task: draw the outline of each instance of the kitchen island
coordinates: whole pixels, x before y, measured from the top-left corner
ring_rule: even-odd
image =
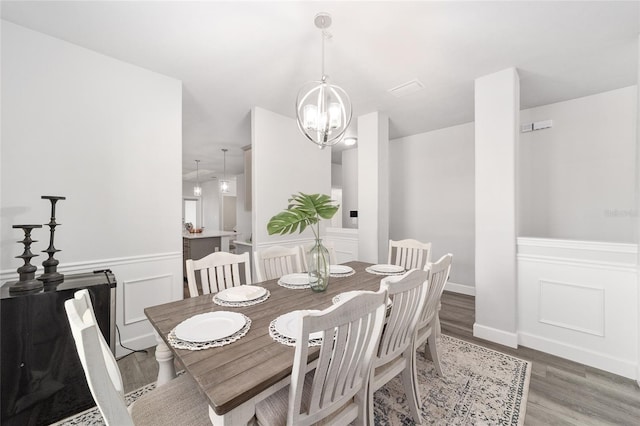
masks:
[[[229,251],[229,241],[239,235],[235,232],[216,230],[205,230],[200,233],[183,233],[183,274],[186,278],[186,268],[185,264],[187,259],[191,259],[198,260],[215,251]]]

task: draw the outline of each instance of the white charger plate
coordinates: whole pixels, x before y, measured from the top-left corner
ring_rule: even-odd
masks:
[[[249,285],[240,285],[242,286],[232,287],[224,290],[217,293],[216,297],[220,300],[227,302],[243,302],[255,300],[265,295],[267,291],[264,287]]]
[[[316,310],[300,310],[296,311],[293,311],[282,315],[277,318],[275,324],[275,328],[278,333],[290,339],[296,340],[298,331],[302,324],[301,318],[303,314],[310,312],[320,312]],[[310,340],[322,338],[322,332],[316,332],[309,335]]]
[[[405,271],[404,267],[398,265],[386,264],[377,264],[370,267],[372,270],[381,273],[400,273]]]
[[[223,339],[234,334],[243,328],[246,323],[245,317],[241,313],[222,311],[194,315],[176,326],[175,330],[175,334],[178,339],[185,341],[198,343],[203,342],[208,342]]]
[[[309,277],[307,273],[292,273],[294,274],[289,274],[282,276],[279,280],[280,283],[285,284],[291,286],[304,286],[309,285],[310,281],[309,282]]]
[[[350,267],[345,265],[331,265],[329,266],[330,272],[330,274],[347,274],[352,272],[353,268]]]

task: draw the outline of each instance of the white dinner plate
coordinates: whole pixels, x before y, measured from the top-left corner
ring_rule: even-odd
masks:
[[[302,315],[308,312],[319,312],[316,310],[310,310],[308,311],[300,310],[298,311],[293,311],[282,315],[276,319],[275,326],[276,331],[286,337],[295,340],[297,336],[298,331],[302,324],[302,320],[301,319]],[[309,340],[322,338],[322,332],[316,332],[309,335]]]
[[[176,326],[175,330],[175,334],[178,339],[190,342],[206,342],[223,339],[232,335],[242,329],[246,323],[245,317],[241,313],[222,311],[212,312],[196,315],[184,321]]]
[[[279,281],[284,284],[292,286],[302,286],[309,285],[309,277],[307,273],[295,273],[291,274],[288,274],[281,277]]]
[[[227,302],[243,302],[255,300],[265,295],[267,291],[264,287],[249,285],[240,285],[242,286],[232,287],[224,290],[217,293],[216,297],[220,300]]]
[[[400,273],[405,271],[405,270],[402,266],[389,264],[377,264],[370,267],[372,270],[381,273]]]
[[[350,267],[345,265],[330,265],[330,274],[347,274],[352,272],[353,268]]]

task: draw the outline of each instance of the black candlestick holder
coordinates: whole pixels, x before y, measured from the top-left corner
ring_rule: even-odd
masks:
[[[54,238],[55,228],[61,224],[56,223],[55,210],[56,204],[58,200],[65,200],[67,197],[57,196],[41,196],[41,198],[50,200],[51,204],[51,215],[50,222],[47,224],[50,228],[50,242],[48,248],[41,252],[48,253],[48,258],[43,263],[44,273],[37,278],[39,280],[48,285],[60,282],[64,280],[64,275],[57,272],[58,260],[54,258],[54,253],[61,251],[54,247]]]
[[[42,228],[42,225],[13,225],[13,229],[23,229],[24,233],[24,239],[18,242],[24,244],[24,251],[22,255],[16,257],[24,260],[24,265],[18,268],[17,271],[19,274],[19,281],[8,283],[10,293],[32,292],[37,291],[43,288],[43,283],[35,279],[36,266],[30,264],[30,261],[33,257],[38,256],[33,254],[30,249],[32,243],[37,241],[31,239],[31,231],[35,228]]]

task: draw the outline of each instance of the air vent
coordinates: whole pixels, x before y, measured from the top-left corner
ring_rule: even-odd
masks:
[[[397,97],[403,97],[421,90],[424,89],[424,84],[417,79],[415,79],[388,90],[388,92]]]

